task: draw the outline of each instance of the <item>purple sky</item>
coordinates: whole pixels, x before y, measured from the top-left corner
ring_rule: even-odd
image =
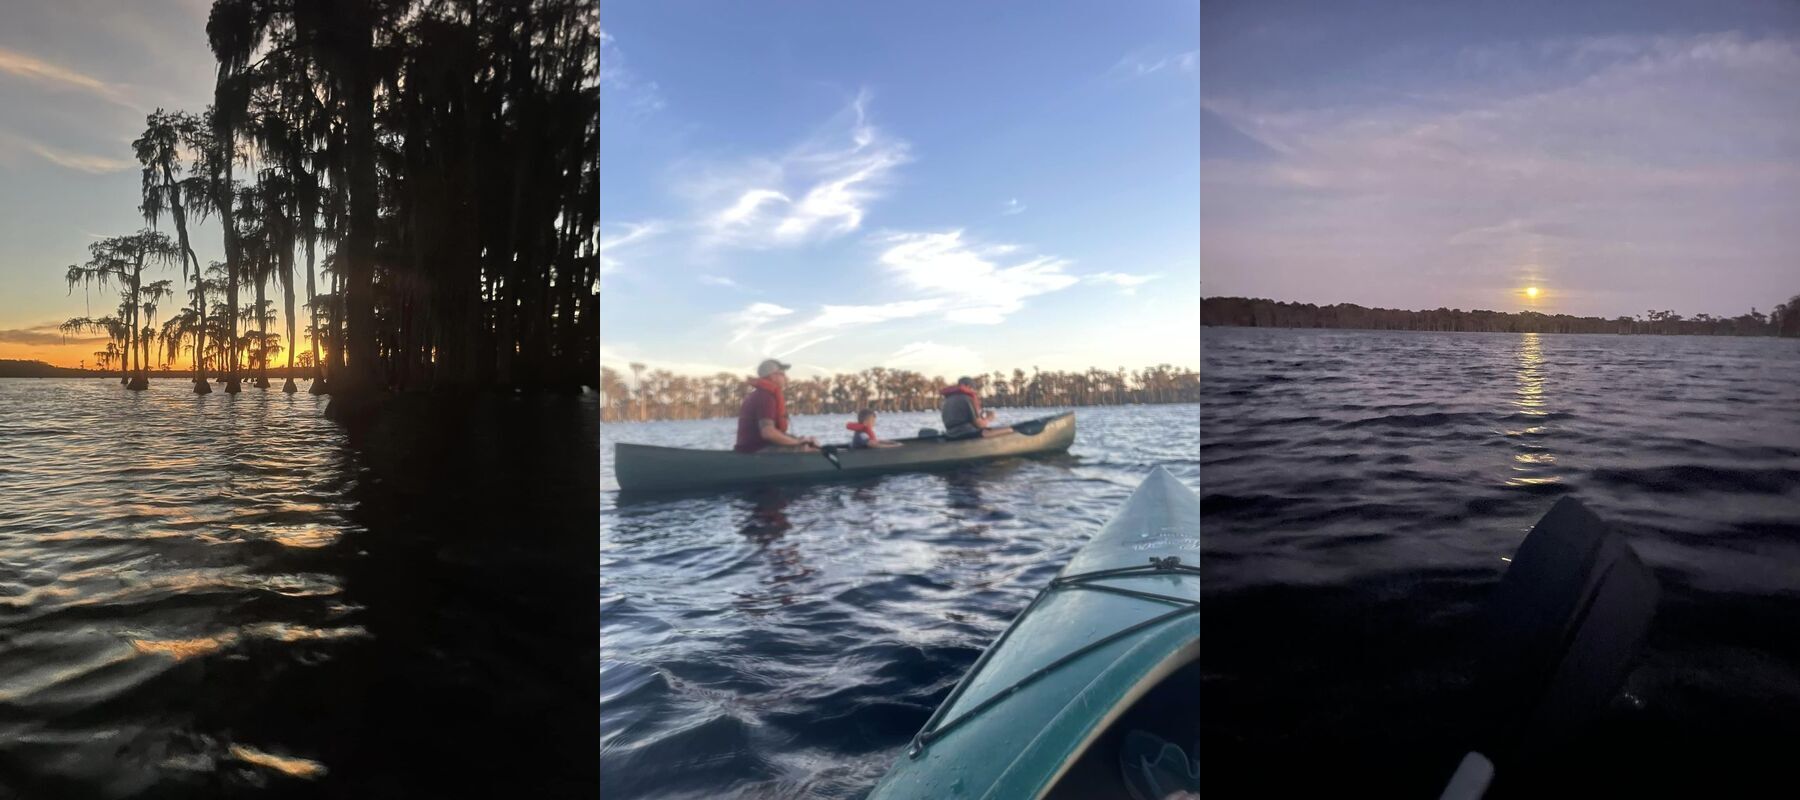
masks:
[[[1204,294],[1407,308],[1461,307],[1613,316],[1655,309],[1737,315],[1800,295],[1800,2],[1671,3],[1509,4],[1505,15],[1474,4],[1209,2],[1202,5],[1202,277]],[[1530,284],[1542,288],[1535,302],[1522,292]]]

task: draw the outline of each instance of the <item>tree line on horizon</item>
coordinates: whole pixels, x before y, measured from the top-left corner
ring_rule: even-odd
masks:
[[[263,388],[276,356],[287,354],[287,368],[312,367],[311,393],[360,398],[391,388],[574,388],[594,384],[598,369],[598,9],[587,0],[528,0],[495,4],[474,0],[214,0],[205,30],[217,64],[214,102],[201,112],[155,110],[132,147],[142,170],[140,209],[147,228],[91,244],[88,262],[64,269],[70,288],[117,288],[121,300],[114,313],[70,319],[64,333],[105,335],[108,347],[94,354],[104,368],[116,366],[128,388],[146,389],[151,366],[189,356],[195,393],[211,393],[210,377],[235,394],[248,374]],[[192,247],[190,223],[209,218],[219,222],[225,259],[202,266]],[[152,272],[178,265],[185,295],[176,311],[162,308],[178,291]],[[271,291],[280,289],[287,335],[268,330],[277,321]],[[310,346],[297,354],[301,332]]]
[[[1201,299],[1202,326],[1355,329],[1457,332],[1584,333],[1671,335],[1800,336],[1800,294],[1764,313],[1754,309],[1735,318],[1701,313],[1688,318],[1671,310],[1647,310],[1644,314],[1611,318],[1585,317],[1529,311],[1507,312],[1439,308],[1422,311],[1369,308],[1347,302],[1323,306],[1259,298],[1209,297]]]
[[[1052,407],[1136,404],[1194,403],[1199,401],[1200,373],[1165,364],[1134,371],[1092,368],[1076,372],[1013,369],[1010,374],[1000,371],[973,376],[985,407]],[[737,416],[743,397],[750,391],[747,376],[724,372],[708,376],[681,375],[631,362],[631,381],[613,367],[601,366],[600,388],[602,422],[689,420]],[[791,377],[785,395],[789,414],[853,414],[864,407],[881,412],[927,411],[939,408],[942,390],[954,380],[907,370],[874,367],[857,372],[805,378]]]

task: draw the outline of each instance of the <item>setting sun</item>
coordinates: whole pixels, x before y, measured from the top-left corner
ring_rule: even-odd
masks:
[[[1538,296],[1539,292],[1538,288],[1534,286],[1526,288],[1525,292],[1528,297],[1534,298]]]

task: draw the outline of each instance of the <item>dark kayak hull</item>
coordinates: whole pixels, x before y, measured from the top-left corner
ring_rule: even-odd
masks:
[[[730,451],[699,450],[619,443],[615,447],[614,470],[622,492],[654,492],[753,485],[795,483],[855,477],[888,472],[943,468],[978,461],[1067,451],[1075,437],[1075,423],[1073,411],[1042,419],[1043,429],[1035,434],[1015,434],[968,440],[900,439],[901,447],[834,451],[841,469],[819,453],[765,453],[743,454]]]
[[[1199,658],[1199,506],[1197,494],[1159,467],[1140,486],[1115,517],[1080,550],[1055,579],[985,652],[870,796],[869,800],[1025,799],[1045,797],[1113,724],[1168,678],[1193,670]]]

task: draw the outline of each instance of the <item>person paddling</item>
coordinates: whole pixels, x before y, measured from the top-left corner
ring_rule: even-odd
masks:
[[[1011,427],[989,428],[994,412],[983,410],[972,378],[966,376],[959,379],[956,385],[942,389],[943,400],[941,410],[942,420],[945,427],[944,439],[954,439],[988,437],[1014,433]]]
[[[757,377],[748,382],[753,389],[744,399],[740,407],[735,451],[741,453],[768,452],[797,452],[813,450],[819,445],[814,437],[795,437],[788,434],[789,420],[785,405],[786,371],[792,366],[774,359],[766,359],[757,367]]]
[[[854,432],[851,445],[853,449],[900,447],[899,443],[882,441],[876,434],[874,428],[877,415],[872,409],[863,409],[857,413],[857,422],[846,424],[846,428]]]

